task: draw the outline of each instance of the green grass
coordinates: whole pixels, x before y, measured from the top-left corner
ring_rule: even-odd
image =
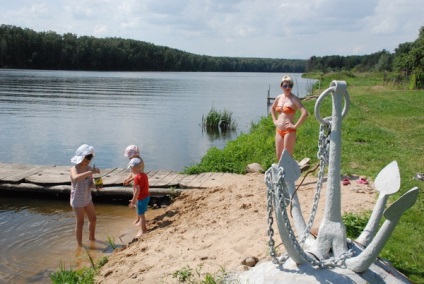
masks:
[[[99,269],[103,266],[108,262],[108,258],[105,256],[99,259],[96,265],[91,257],[87,251],[87,254],[91,264],[91,266],[76,270],[71,268],[66,269],[65,265],[61,262],[58,270],[54,272],[50,275],[50,279],[53,284],[90,284],[94,283],[94,279]]]
[[[411,179],[418,172],[424,172],[424,114],[424,94],[422,90],[408,90],[407,83],[400,85],[384,84],[384,73],[363,73],[342,72],[326,74],[307,74],[311,78],[321,79],[321,89],[313,91],[316,95],[328,88],[332,80],[343,80],[347,82],[350,99],[350,109],[342,123],[341,175],[355,174],[374,179],[381,169],[395,159],[400,167],[401,189],[389,199],[389,203],[395,200],[415,186],[421,186],[422,182]],[[224,149],[211,148],[201,160],[199,164],[190,166],[185,169],[185,173],[216,172],[225,172],[244,173],[247,165],[254,162],[260,163],[265,170],[276,162],[274,141],[275,131],[271,118],[268,116],[253,124],[248,134],[242,134],[236,139],[229,142]],[[421,193],[415,205],[404,214],[381,254],[382,257],[388,260],[415,283],[424,283],[424,220],[424,200]],[[297,132],[297,141],[293,158],[299,161],[306,157],[311,158],[311,166],[319,162],[316,158],[319,126],[314,113],[315,100],[304,100],[304,104],[311,115]],[[322,102],[321,117],[331,116],[331,98]]]
[[[363,212],[362,214],[346,213],[342,216],[343,223],[345,224],[346,228],[346,233],[348,238],[354,239],[360,236],[360,235],[364,229],[365,228],[370,216],[370,212]]]
[[[222,266],[221,269],[215,273],[211,274],[212,273],[202,273],[202,265],[198,265],[194,270],[188,266],[176,271],[172,274],[172,278],[176,279],[178,284],[179,283],[202,284],[218,284],[231,283],[227,281],[227,274]],[[161,283],[167,283],[163,278]],[[236,282],[230,282],[235,283]]]

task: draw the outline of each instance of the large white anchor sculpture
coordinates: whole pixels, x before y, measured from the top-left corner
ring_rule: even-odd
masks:
[[[300,168],[288,152],[284,151],[278,165],[274,164],[266,171],[265,180],[268,190],[268,213],[270,253],[274,263],[283,264],[289,257],[297,264],[309,263],[317,267],[343,267],[355,272],[362,272],[368,269],[376,259],[393,231],[402,214],[415,203],[420,189],[414,187],[385,209],[388,196],[398,191],[400,187],[400,178],[399,169],[396,161],[391,162],[376,176],[375,185],[380,194],[366,228],[355,242],[361,246],[360,250],[354,250],[351,242],[346,237],[346,229],[342,221],[341,210],[340,170],[341,150],[341,123],[349,108],[349,99],[346,82],[342,81],[333,81],[328,89],[323,92],[318,99],[315,106],[315,113],[317,120],[321,123],[318,156],[320,160],[320,167],[316,192],[313,206],[308,222],[304,220],[298,198],[295,192],[295,181],[300,177]],[[312,226],[323,181],[324,168],[328,163],[328,172],[325,207],[323,219],[320,225],[317,238],[313,239],[309,232]],[[276,256],[273,237],[274,233],[272,227],[273,220],[272,213],[274,207],[275,215],[280,236],[287,253],[279,257]],[[332,95],[332,117],[322,119],[320,115],[320,109],[323,99],[330,94]],[[287,207],[291,203],[291,211],[295,227],[296,233],[292,229]],[[383,215],[386,219],[381,228],[377,228]]]

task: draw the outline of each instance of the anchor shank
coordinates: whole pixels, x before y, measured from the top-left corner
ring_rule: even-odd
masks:
[[[341,201],[340,184],[341,180],[340,175],[341,153],[341,133],[342,111],[343,95],[346,90],[346,85],[338,83],[333,94],[332,115],[331,131],[330,136],[329,162],[326,198],[326,205],[324,213],[324,218],[334,222],[341,222]]]

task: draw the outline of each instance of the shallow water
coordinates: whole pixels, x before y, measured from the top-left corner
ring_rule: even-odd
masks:
[[[90,266],[88,254],[96,261],[103,256],[112,252],[111,246],[107,243],[108,237],[114,239],[114,243],[119,246],[130,242],[137,232],[137,228],[133,223],[136,217],[135,210],[129,208],[123,204],[109,204],[95,203],[97,215],[96,238],[99,242],[88,242],[88,225],[86,220],[83,236],[84,248],[79,248],[76,244],[74,233],[75,219],[73,212],[67,201],[30,199],[26,198],[6,197],[0,197],[0,253],[1,257],[0,270],[0,283],[50,283],[49,275],[62,265],[66,268],[78,268]],[[155,210],[149,209],[146,216],[149,220],[164,210]]]

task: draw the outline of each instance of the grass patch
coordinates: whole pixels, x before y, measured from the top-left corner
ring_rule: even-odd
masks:
[[[357,238],[361,234],[365,227],[369,219],[370,215],[370,213],[366,212],[368,213],[357,214],[351,213],[347,213],[342,216],[343,223],[345,224],[347,237],[353,239]]]
[[[103,266],[108,262],[108,258],[105,256],[99,259],[95,265],[91,256],[87,253],[92,267],[87,267],[80,269],[76,270],[71,268],[67,269],[63,263],[61,262],[58,270],[54,272],[49,276],[53,284],[90,284],[94,283],[94,279],[99,269]]]
[[[340,73],[316,74],[314,78],[320,80],[321,92],[328,88],[332,80],[343,80],[347,82],[351,105],[348,113],[342,122],[341,175],[357,174],[372,179],[389,163],[396,159],[399,166],[401,179],[401,190],[389,198],[389,203],[397,199],[404,193],[415,186],[421,186],[422,182],[411,179],[418,172],[423,172],[424,162],[424,117],[422,113],[424,102],[422,90],[408,90],[407,86],[401,84],[391,85],[384,82],[384,73],[363,73],[341,72]],[[224,149],[211,148],[198,164],[186,168],[185,173],[218,172],[245,173],[247,164],[258,162],[265,170],[276,162],[274,139],[276,130],[269,115],[252,125],[248,134],[242,134],[236,139],[227,143]],[[424,198],[420,194],[417,203],[404,214],[380,255],[387,259],[399,270],[406,275],[415,283],[424,283],[424,235]],[[314,114],[315,100],[304,100],[303,103],[311,115],[297,131],[297,141],[293,157],[299,161],[306,157],[311,158],[311,166],[319,162],[317,158],[319,125]],[[331,100],[328,96],[322,103],[321,117],[331,116]]]
[[[227,274],[223,268],[213,274],[209,273],[202,273],[202,266],[200,263],[194,270],[188,266],[176,271],[172,274],[172,278],[177,280],[177,283],[204,284],[222,284],[227,283]],[[230,282],[233,283],[235,282]]]

